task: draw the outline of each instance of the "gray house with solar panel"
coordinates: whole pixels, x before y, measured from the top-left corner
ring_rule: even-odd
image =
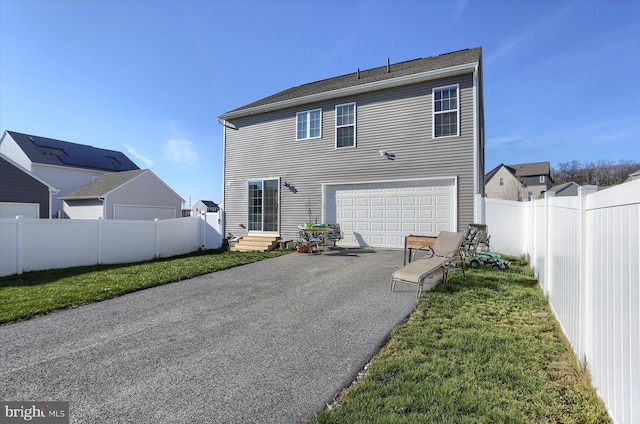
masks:
[[[139,169],[137,165],[121,152],[32,135],[6,130],[0,142],[0,152],[20,166],[57,189],[58,193],[51,199],[50,218],[63,218],[63,204],[60,197],[99,178],[106,173],[129,171]]]

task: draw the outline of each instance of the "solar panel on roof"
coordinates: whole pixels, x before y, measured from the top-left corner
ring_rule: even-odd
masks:
[[[99,169],[121,171],[136,169],[136,167],[120,152],[96,148],[90,146],[66,142],[34,136],[30,137],[34,144],[43,147],[57,150],[57,156],[61,162],[67,165]]]

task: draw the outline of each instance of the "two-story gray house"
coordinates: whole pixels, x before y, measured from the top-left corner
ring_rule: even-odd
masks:
[[[487,197],[508,200],[526,201],[541,198],[545,192],[549,190],[553,185],[553,173],[549,162],[538,162],[534,163],[530,163],[507,165],[501,164],[489,172],[485,176],[485,192]]]
[[[343,244],[349,246],[402,247],[404,236],[411,234],[435,235],[442,230],[462,230],[471,222],[483,222],[482,197],[484,193],[484,126],[481,47],[393,64],[327,79],[291,88],[222,114],[217,118],[223,126],[225,231],[235,236],[264,235],[293,239],[298,237],[298,226],[306,222],[340,224],[344,235]]]

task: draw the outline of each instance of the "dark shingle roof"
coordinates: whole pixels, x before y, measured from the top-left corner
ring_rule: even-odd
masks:
[[[550,162],[539,162],[537,163],[530,163],[520,164],[506,165],[515,170],[515,175],[519,177],[532,176],[546,175],[550,175]]]
[[[127,171],[140,168],[124,154],[118,151],[110,150],[43,137],[25,134],[12,131],[6,131],[20,147],[30,160],[34,163],[111,171]]]
[[[306,84],[294,87],[256,101],[228,112],[223,115],[290,100],[357,86],[398,78],[406,76],[449,68],[467,64],[479,63],[481,55],[481,47],[471,49],[467,49],[432,57],[417,59],[390,65],[390,72],[387,72],[387,66],[384,66],[362,71],[357,72]]]
[[[143,173],[149,171],[145,169],[140,170],[135,170],[104,174],[103,176],[60,197],[63,200],[67,199],[96,198],[101,197]]]
[[[215,208],[220,207],[215,202],[206,200],[201,200],[202,203],[209,208]]]

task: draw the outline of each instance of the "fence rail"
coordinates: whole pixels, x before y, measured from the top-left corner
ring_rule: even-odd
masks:
[[[203,215],[196,217],[149,221],[129,220],[52,220],[25,218],[0,219],[0,276],[24,273],[23,272],[99,264],[109,264],[135,262],[188,253],[201,249],[212,249],[221,247],[222,243],[220,212]]]
[[[486,219],[490,234],[492,247],[502,253],[525,257],[530,263],[566,336],[569,340],[579,360],[588,366],[594,386],[605,403],[613,420],[618,423],[640,423],[640,179],[598,192],[594,186],[580,187],[578,197],[555,197],[553,193],[548,193],[546,198],[525,203],[485,199]]]

